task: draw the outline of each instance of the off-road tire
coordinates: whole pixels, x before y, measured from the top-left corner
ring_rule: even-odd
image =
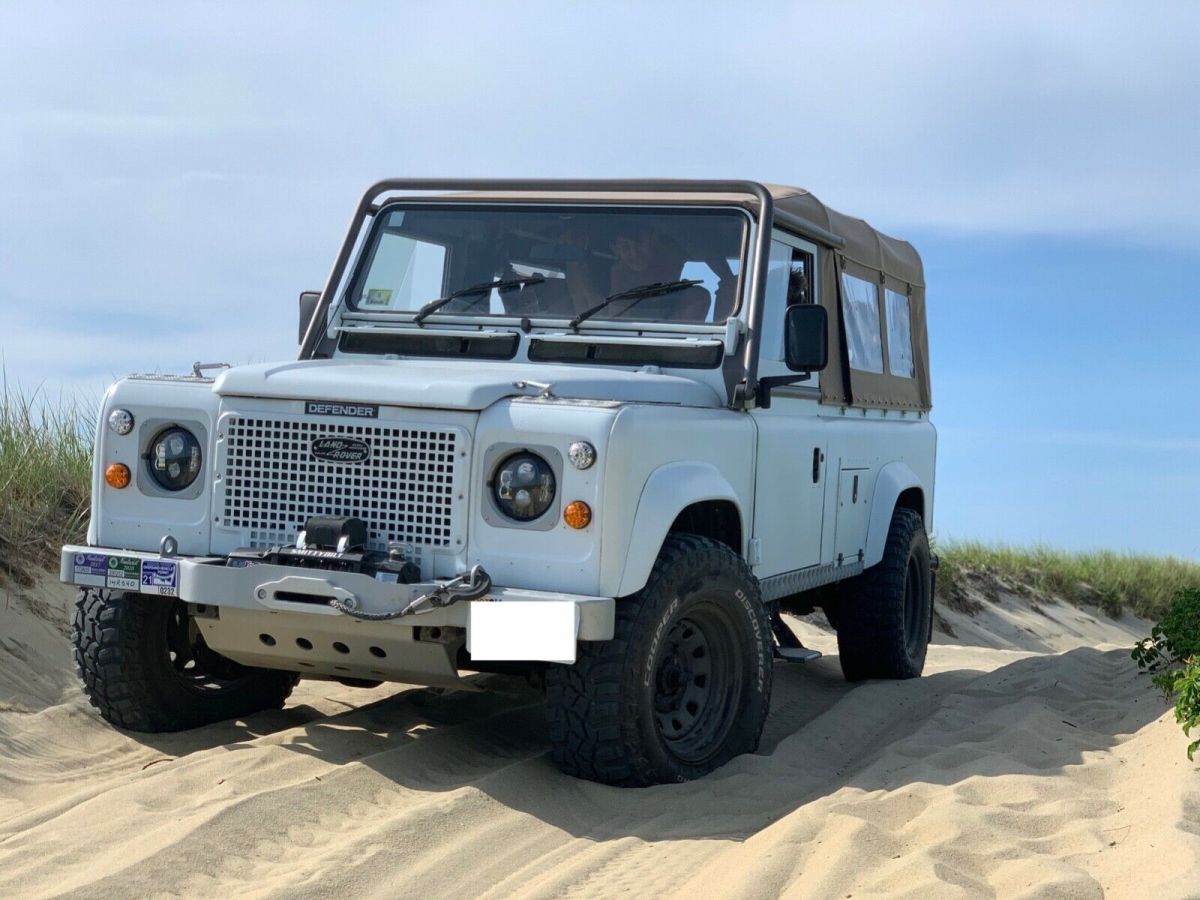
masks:
[[[644,588],[633,596],[617,600],[614,639],[580,643],[576,664],[550,666],[546,674],[546,692],[554,762],[567,774],[612,785],[637,786],[690,780],[711,772],[741,754],[756,751],[768,711],[772,681],[772,632],[758,584],[743,560],[726,545],[698,536],[678,534],[667,538]]]
[[[861,575],[842,584],[835,617],[840,661],[845,679],[855,681],[872,678],[905,679],[919,676],[923,670],[932,628],[933,577],[929,544],[922,519],[918,513],[905,508],[896,508],[892,518],[882,560]]]
[[[282,706],[298,680],[295,673],[241,666],[200,645],[194,648],[196,657],[213,676],[203,688],[197,678],[202,670],[178,671],[172,660],[169,630],[177,625],[184,606],[177,600],[86,588],[76,598],[72,632],[75,662],[86,696],[104,719],[119,727],[138,732],[166,732],[183,730]]]

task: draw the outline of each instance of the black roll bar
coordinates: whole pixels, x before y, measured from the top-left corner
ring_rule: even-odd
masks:
[[[742,355],[743,378],[737,394],[746,406],[756,395],[761,324],[774,218],[774,202],[769,190],[761,183],[745,180],[623,179],[500,179],[434,178],[430,179],[387,179],[372,185],[359,202],[316,308],[306,330],[299,354],[300,360],[313,356],[321,338],[328,311],[343,277],[366,216],[376,210],[375,201],[383,194],[400,191],[484,191],[507,192],[620,193],[692,193],[737,194],[753,197],[758,203],[758,216],[753,263],[747,291],[747,319],[749,328]]]

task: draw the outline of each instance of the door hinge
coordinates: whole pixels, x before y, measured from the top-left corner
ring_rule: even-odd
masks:
[[[748,565],[753,566],[761,564],[761,540],[758,538],[751,538],[748,543],[747,550],[747,561]]]

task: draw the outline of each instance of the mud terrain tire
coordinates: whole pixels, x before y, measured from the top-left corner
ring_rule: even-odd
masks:
[[[874,678],[905,679],[919,676],[923,670],[932,626],[933,579],[929,543],[920,514],[908,509],[898,507],[893,514],[882,560],[861,575],[844,583],[835,614],[840,662],[845,679],[852,681]]]
[[[772,680],[772,632],[757,582],[742,559],[726,545],[695,535],[672,535],[667,539],[644,589],[616,602],[615,636],[611,641],[581,642],[576,664],[550,666],[545,682],[554,761],[567,774],[613,785],[638,786],[690,780],[708,773],[741,754],[756,751],[768,711]]]
[[[185,605],[176,600],[86,588],[76,598],[72,632],[75,662],[86,696],[104,719],[119,727],[138,732],[179,731],[282,706],[299,678],[294,673],[242,666],[208,649],[189,623]]]

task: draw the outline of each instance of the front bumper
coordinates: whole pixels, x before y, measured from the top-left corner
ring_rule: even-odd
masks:
[[[462,628],[470,660],[575,662],[575,640],[610,640],[613,634],[616,601],[612,598],[494,586],[482,597],[383,622],[369,622],[345,614],[327,605],[333,596],[366,613],[394,612],[437,586],[433,583],[401,584],[377,580],[369,575],[259,563],[232,567],[224,557],[165,557],[156,553],[70,545],[62,549],[60,577],[64,583],[178,598],[189,604],[211,647],[243,663],[353,677],[387,677],[397,681],[426,672],[424,663],[410,668],[405,658],[420,654],[406,652],[425,635]],[[362,660],[340,648],[351,646],[348,636],[364,651]],[[391,656],[381,641],[392,643],[399,660],[384,664]],[[439,675],[448,675],[447,666],[439,664]]]

